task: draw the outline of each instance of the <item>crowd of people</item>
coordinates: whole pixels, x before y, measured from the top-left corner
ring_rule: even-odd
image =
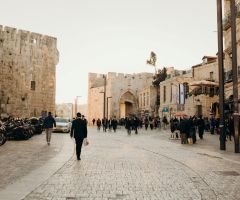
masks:
[[[196,135],[198,130],[199,139],[203,139],[203,136],[205,128],[205,122],[202,116],[201,115],[198,117],[195,116],[191,117],[184,117],[179,119],[175,117],[170,120],[170,127],[172,135],[172,137],[174,133],[176,138],[180,138],[179,137],[178,133],[180,133],[181,143],[183,144],[192,143],[196,143]]]
[[[182,144],[191,143],[196,143],[196,136],[198,132],[198,134],[200,139],[203,139],[204,132],[207,131],[211,133],[212,135],[215,134],[220,134],[219,119],[215,119],[213,115],[212,115],[209,120],[208,118],[203,118],[201,114],[199,117],[194,116],[192,117],[186,117],[178,119],[176,117],[171,119],[170,122],[170,127],[172,135],[172,137],[179,138],[178,133],[180,133],[181,142]],[[227,138],[231,141],[231,137],[233,136],[234,130],[234,124],[233,117],[231,116],[226,120],[225,125]]]
[[[178,117],[173,117],[168,121],[167,117],[165,116],[161,118],[159,117],[152,117],[146,116],[148,117],[139,118],[135,116],[123,118],[117,120],[116,117],[108,119],[106,118],[100,119],[99,117],[97,120],[93,119],[92,123],[97,126],[97,130],[100,131],[102,127],[103,132],[112,131],[116,132],[118,126],[125,127],[125,128],[130,136],[132,131],[137,135],[139,129],[151,130],[158,129],[158,130],[162,128],[165,130],[170,128],[171,132],[171,138],[180,139],[182,144],[188,144],[186,143],[192,144],[196,143],[197,135],[201,139],[203,139],[204,131],[208,131],[212,134],[219,134],[219,119],[215,119],[212,115],[210,119],[205,118],[201,115],[199,116],[185,116],[177,118]],[[230,141],[234,130],[233,120],[232,116],[226,120],[226,133]]]
[[[99,117],[96,121],[96,119],[91,120],[94,126],[96,123],[97,129],[99,132],[101,129],[101,127],[105,133],[107,130],[111,132],[113,130],[115,133],[116,131],[118,126],[125,127],[127,131],[128,134],[130,135],[133,130],[135,134],[138,134],[138,129],[142,129],[143,128],[146,130],[150,129],[151,130],[156,129],[160,129],[162,123],[165,129],[168,124],[168,122],[165,116],[161,121],[160,117],[149,117],[139,118],[135,116],[131,116],[131,117],[122,118],[118,120],[117,121],[116,117],[108,119],[107,118],[103,118],[102,121]]]

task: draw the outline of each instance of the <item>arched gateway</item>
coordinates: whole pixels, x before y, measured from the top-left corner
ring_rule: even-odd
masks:
[[[124,93],[123,93],[120,98],[119,102],[120,114],[120,118],[124,118],[132,115],[136,115],[137,113],[137,99],[133,94],[132,92],[128,91]]]

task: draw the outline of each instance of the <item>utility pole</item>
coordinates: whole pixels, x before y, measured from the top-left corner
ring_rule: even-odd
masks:
[[[220,114],[220,150],[226,150],[226,137],[225,126],[224,107],[224,71],[223,52],[223,34],[222,15],[222,0],[217,0],[217,18],[218,36],[218,58],[219,76],[219,96]]]
[[[107,118],[108,120],[108,103],[110,98],[113,98],[111,97],[107,97],[107,113],[106,111]]]
[[[106,115],[105,110],[106,112],[106,75],[103,75],[104,81],[104,99],[103,112],[103,116],[105,120]]]
[[[240,152],[239,145],[239,118],[238,99],[238,77],[237,58],[237,50],[236,31],[236,11],[235,0],[231,0],[230,4],[231,12],[231,34],[232,52],[232,63],[233,81],[233,90],[234,108],[234,131],[234,135],[235,149],[235,153],[239,153]]]
[[[106,112],[106,75],[103,75],[104,83],[104,91],[99,92],[102,93],[103,93],[103,117],[105,120],[106,115],[105,110]]]

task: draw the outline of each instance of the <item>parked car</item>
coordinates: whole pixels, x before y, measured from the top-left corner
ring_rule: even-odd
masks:
[[[56,123],[56,127],[53,128],[53,131],[56,132],[62,132],[69,133],[71,128],[71,123],[69,119],[65,118],[62,118],[59,117],[55,118]]]

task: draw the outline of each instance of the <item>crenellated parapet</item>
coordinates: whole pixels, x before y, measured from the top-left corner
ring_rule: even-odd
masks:
[[[106,79],[108,83],[119,82],[124,82],[139,81],[143,80],[147,81],[148,80],[152,81],[153,75],[153,73],[149,73],[143,72],[145,73],[128,74],[112,72],[108,72],[106,75]],[[93,73],[89,73],[89,79],[88,77],[89,83],[89,88],[100,87],[104,85],[104,74]]]

